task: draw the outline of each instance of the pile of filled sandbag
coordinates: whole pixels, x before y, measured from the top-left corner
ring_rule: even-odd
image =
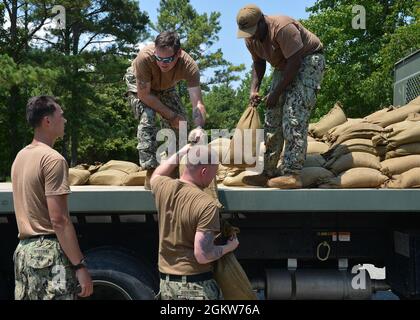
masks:
[[[324,116],[316,123],[310,124],[308,130],[309,134],[316,139],[320,139],[331,129],[346,122],[347,118],[343,110],[340,102],[337,102],[333,108]]]
[[[126,161],[112,160],[104,164],[100,163],[96,163],[93,165],[82,164],[69,169],[69,179],[70,185],[83,185],[87,184],[94,185],[131,186],[143,186],[146,178],[146,170],[141,171],[139,166],[137,164]]]

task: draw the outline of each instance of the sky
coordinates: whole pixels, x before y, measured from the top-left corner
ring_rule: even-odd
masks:
[[[219,19],[221,27],[219,34],[219,41],[210,49],[214,51],[221,47],[226,60],[236,65],[244,63],[246,67],[246,72],[250,69],[252,62],[250,55],[244,43],[244,40],[236,37],[237,28],[236,21],[236,16],[239,9],[249,3],[253,3],[260,7],[263,13],[269,15],[273,15],[282,14],[290,16],[296,19],[306,19],[309,15],[304,9],[313,5],[316,0],[254,0],[253,2],[249,0],[190,0],[190,3],[199,14],[217,11],[221,14]],[[160,0],[139,0],[140,10],[147,12],[151,21],[156,23],[157,19],[157,10]]]

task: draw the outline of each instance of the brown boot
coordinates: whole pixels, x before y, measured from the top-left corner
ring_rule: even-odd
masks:
[[[266,187],[268,182],[270,178],[267,173],[263,172],[261,174],[248,176],[243,177],[242,181],[247,185],[254,186]]]
[[[147,171],[144,185],[144,189],[147,190],[151,190],[150,180],[153,173],[155,169],[147,169]]]
[[[299,175],[284,175],[286,176],[281,176],[270,179],[267,183],[269,187],[273,188],[286,189],[298,189],[302,188],[302,181]]]

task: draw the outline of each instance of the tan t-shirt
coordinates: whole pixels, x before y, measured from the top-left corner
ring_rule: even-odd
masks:
[[[53,195],[62,195],[71,193],[68,182],[68,166],[66,160],[55,150],[44,144],[38,145],[28,145],[18,153],[12,166],[11,174],[12,178],[13,196],[15,212],[20,239],[42,234],[50,234],[54,233],[49,215],[46,197]]]
[[[160,272],[168,274],[183,275],[189,275],[207,272],[212,270],[212,264],[199,264],[194,255],[194,241],[196,231],[212,231],[216,233],[220,231],[219,209],[220,205],[210,196],[197,187],[168,177],[161,176],[154,179],[151,188],[155,198],[156,207],[158,211],[159,231],[159,257],[158,264]]]
[[[264,60],[268,62],[277,69],[284,70],[287,59],[303,48],[303,57],[322,49],[324,47],[318,37],[305,28],[297,21],[287,16],[265,16],[268,27],[268,33],[263,42],[247,38],[245,40],[246,45],[251,54],[254,61]]]
[[[199,69],[196,63],[186,52],[182,50],[181,54],[174,68],[167,72],[162,72],[158,66],[154,57],[154,53],[155,45],[151,44],[142,49],[138,54],[132,65],[136,76],[137,81],[142,81],[147,83],[151,83],[151,89],[155,91],[162,91],[174,87],[180,80],[187,80],[187,87],[196,87],[200,85],[200,76]]]

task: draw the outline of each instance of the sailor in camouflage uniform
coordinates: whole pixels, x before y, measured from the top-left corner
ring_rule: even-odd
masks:
[[[252,56],[253,64],[250,100],[251,104],[257,104],[263,100],[258,93],[265,72],[267,60],[274,68],[273,78],[269,93],[265,100],[266,107],[264,128],[265,134],[264,170],[262,174],[244,178],[244,182],[251,185],[266,186],[269,179],[274,177],[281,176],[275,180],[286,188],[298,188],[302,187],[300,175],[306,156],[308,127],[311,112],[316,102],[316,95],[319,89],[325,67],[325,59],[323,53],[323,45],[317,37],[301,25],[298,21],[286,16],[265,16],[256,5],[246,5],[237,14],[238,38],[245,38],[245,43]],[[284,154],[279,168],[278,165],[284,144]]]
[[[179,128],[182,121],[187,121],[187,113],[175,88],[176,84],[182,80],[186,80],[193,111],[193,121],[196,127],[190,134],[191,140],[198,140],[204,135],[205,111],[200,86],[200,76],[198,67],[194,60],[184,51],[180,47],[180,38],[175,32],[163,32],[157,36],[154,44],[147,46],[140,51],[124,76],[128,89],[127,96],[134,115],[139,121],[137,134],[139,155],[139,163],[143,170],[148,170],[145,185],[145,189],[150,189],[150,178],[153,171],[158,165],[158,161],[156,153],[158,149],[158,143],[156,139],[158,128],[156,124],[156,114],[160,117],[161,128],[174,129],[176,139],[179,143]],[[187,128],[191,127],[188,123]]]

